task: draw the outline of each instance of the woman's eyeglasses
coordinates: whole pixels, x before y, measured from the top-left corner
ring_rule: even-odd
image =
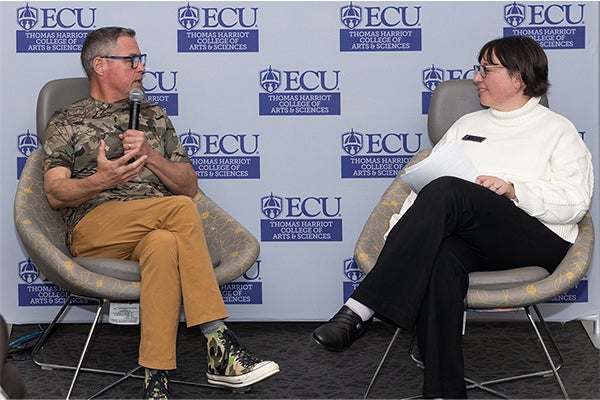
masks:
[[[504,66],[500,65],[482,65],[478,64],[480,65],[474,65],[473,67],[477,74],[478,71],[483,79],[484,78],[485,78],[490,69],[496,69],[505,68]]]

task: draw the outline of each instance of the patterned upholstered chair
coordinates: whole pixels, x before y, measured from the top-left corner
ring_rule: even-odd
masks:
[[[540,267],[533,266],[495,272],[474,272],[469,275],[470,282],[465,302],[465,311],[512,311],[523,309],[530,321],[551,368],[526,376],[540,376],[553,375],[566,399],[568,396],[558,372],[562,362],[562,357],[545,323],[537,305],[564,293],[574,287],[585,275],[589,267],[593,251],[594,235],[591,217],[588,212],[579,224],[579,235],[562,262],[552,274]],[[367,220],[355,246],[354,257],[359,266],[366,274],[372,269],[384,243],[383,235],[387,230],[391,214],[398,213],[410,190],[399,174],[384,193]],[[437,143],[449,127],[462,115],[482,108],[479,102],[475,88],[470,80],[454,80],[441,83],[434,92],[429,109],[428,126],[429,135],[433,144]],[[519,375],[486,382],[477,382],[466,378],[468,388],[479,388],[504,398],[504,395],[487,386],[526,377]],[[531,314],[531,309],[534,310],[541,326],[555,351],[558,363],[553,360]],[[366,398],[399,332],[397,329],[365,393]],[[416,163],[429,155],[430,150],[423,150],[414,156],[409,165]],[[419,364],[420,362],[412,351],[413,345],[411,343],[411,357]],[[547,98],[543,98],[542,103],[548,107]]]
[[[131,376],[132,370],[126,373],[95,369],[82,368],[82,363],[95,327],[101,315],[103,304],[111,302],[133,302],[139,300],[140,288],[139,263],[132,261],[87,257],[72,258],[65,242],[66,228],[59,212],[50,207],[43,192],[42,150],[38,149],[29,156],[18,185],[14,203],[14,212],[16,228],[24,248],[35,265],[48,279],[71,294],[35,347],[33,353],[34,361],[44,369],[71,369],[75,371],[67,397],[71,394],[80,370]],[[218,282],[222,284],[232,281],[250,269],[257,259],[260,250],[258,241],[251,233],[205,194],[201,192],[194,198],[203,221],[206,239]],[[96,300],[98,304],[95,316],[77,366],[67,366],[38,361],[36,357],[44,342],[63,315],[71,301],[76,297]],[[38,99],[37,129],[40,142],[42,142],[46,123],[54,111],[89,94],[88,78],[68,78],[48,82],[41,90]]]

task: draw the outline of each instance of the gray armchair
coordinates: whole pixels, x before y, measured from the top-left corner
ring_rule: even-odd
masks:
[[[139,300],[140,280],[139,264],[134,261],[88,257],[72,257],[65,243],[66,227],[59,212],[50,207],[43,191],[42,150],[38,149],[29,156],[18,184],[14,202],[15,225],[23,247],[36,267],[51,281],[71,294],[33,350],[34,361],[44,369],[71,369],[75,371],[67,397],[71,394],[80,370],[124,375],[129,373],[82,368],[82,363],[104,303]],[[258,240],[236,220],[203,193],[199,193],[194,199],[200,213],[211,258],[219,284],[228,283],[245,273],[256,262],[260,250]],[[36,357],[56,324],[61,319],[72,299],[78,297],[92,299],[98,302],[95,316],[77,366],[68,366],[39,361]],[[38,139],[42,144],[44,131],[48,119],[56,110],[90,94],[88,78],[69,78],[50,81],[40,90],[37,106],[37,125]]]
[[[479,382],[466,378],[469,388],[478,388],[503,397],[502,394],[489,387],[490,385],[531,376],[541,376],[554,375],[565,398],[568,396],[558,372],[562,362],[562,356],[547,327],[537,305],[553,298],[573,288],[585,275],[589,267],[593,251],[594,235],[591,217],[588,212],[580,222],[578,237],[557,269],[551,275],[542,267],[532,266],[494,272],[474,272],[469,274],[469,287],[465,302],[465,311],[513,311],[521,309],[525,312],[543,349],[550,368],[524,376],[520,375],[486,382]],[[387,231],[390,217],[399,211],[410,191],[399,174],[384,193],[367,220],[355,246],[354,257],[360,269],[367,273],[372,269],[384,244],[383,234]],[[428,131],[432,144],[437,143],[452,124],[463,114],[482,109],[472,80],[452,80],[441,83],[435,90],[431,101],[428,118]],[[535,311],[539,324],[548,336],[558,358],[558,364],[553,360],[531,314],[531,308]],[[397,329],[365,393],[366,398],[399,332]],[[409,164],[409,166],[429,156],[430,150],[423,150],[415,155]],[[411,344],[411,357],[419,364],[420,362],[413,352]],[[543,97],[542,104],[548,106],[547,98]]]

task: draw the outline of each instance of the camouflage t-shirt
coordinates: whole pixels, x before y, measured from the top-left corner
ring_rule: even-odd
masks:
[[[51,117],[46,128],[43,148],[45,153],[44,172],[54,167],[60,166],[68,168],[71,172],[71,178],[81,179],[94,174],[97,170],[97,159],[100,140],[104,139],[106,146],[106,157],[110,160],[123,156],[123,147],[118,135],[128,129],[129,117],[129,102],[113,103],[105,103],[88,97],[61,109]],[[63,209],[63,216],[70,234],[76,225],[90,210],[107,201],[123,201],[153,197],[160,197],[172,195],[156,175],[147,168],[143,168],[137,178],[102,192],[77,207]],[[165,111],[158,104],[142,102],[139,119],[139,130],[145,133],[149,144],[154,150],[172,162],[190,163],[172,124]]]

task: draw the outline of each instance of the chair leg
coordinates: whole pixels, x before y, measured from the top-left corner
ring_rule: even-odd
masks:
[[[565,399],[569,399],[569,397],[565,387],[557,371],[562,367],[563,360],[562,355],[553,337],[550,332],[548,327],[541,313],[536,305],[533,305],[534,310],[547,337],[549,338],[550,342],[559,358],[558,366],[556,365],[551,357],[534,320],[533,320],[528,306],[524,308],[536,334],[551,368],[553,374],[562,392]]]
[[[54,318],[50,324],[46,329],[43,334],[37,341],[35,346],[31,353],[31,357],[35,364],[39,366],[43,369],[47,369],[50,370],[54,368],[60,366],[55,366],[54,364],[44,363],[36,359],[36,356],[42,347],[46,340],[50,335],[53,331],[57,323],[62,316],[66,310],[72,299],[72,294],[67,299]]]
[[[107,385],[88,398],[89,399],[87,400],[96,398],[110,389],[116,386],[127,379],[132,378],[143,378],[142,376],[138,376],[134,374],[143,367],[139,365],[127,372],[120,378],[111,383],[112,384]]]
[[[415,351],[416,337],[416,333],[417,332],[413,333],[411,341],[409,347],[409,355],[412,360],[416,365],[419,368],[424,369],[424,365],[421,359],[416,356]],[[467,311],[466,310],[463,312],[462,327],[462,335],[464,336],[466,332]]]
[[[409,356],[414,363],[415,363],[418,368],[423,369],[424,369],[424,365],[422,361],[415,353],[416,336],[416,332],[414,333],[413,333],[409,347]]]
[[[475,388],[479,388],[479,389],[495,395],[501,398],[510,399],[506,395],[486,387],[475,381],[465,377],[466,386],[467,390]],[[411,342],[409,346],[409,355],[412,360],[416,365],[419,369],[424,369],[424,364],[415,353],[416,333],[412,337]],[[465,334],[466,322],[466,311],[463,318],[463,335]],[[412,398],[420,398],[423,396],[413,396]]]
[[[538,341],[550,366],[550,369],[519,375],[482,382],[477,382],[467,378],[464,380],[470,384],[470,388],[477,388],[493,394],[500,397],[507,398],[511,398],[490,388],[489,385],[504,383],[534,377],[547,377],[553,374],[558,384],[565,399],[569,399],[568,394],[560,377],[557,371],[561,368],[563,361],[562,355],[541,313],[536,305],[531,306],[526,306],[522,308],[526,314],[535,333]],[[545,342],[540,332],[536,323],[531,314],[530,307],[533,307],[542,328],[558,358],[558,363],[554,362],[549,352]]]
[[[466,377],[464,378],[467,390],[475,388],[482,390],[495,395],[501,398],[510,399],[506,395],[484,386],[477,382]],[[409,347],[409,355],[411,359],[416,365],[419,369],[424,369],[424,365],[421,359],[416,355],[415,351],[416,337],[416,333],[414,333],[411,340]],[[463,329],[462,333],[465,334],[466,322],[466,311],[463,317]],[[423,396],[412,396],[411,398],[420,398]]]
[[[50,370],[56,369],[59,370],[73,370],[74,372],[66,399],[70,398],[76,381],[81,371],[98,373],[112,375],[120,375],[125,377],[118,380],[119,383],[130,377],[144,378],[140,376],[131,375],[131,372],[124,372],[101,369],[94,368],[82,367],[83,362],[97,323],[100,318],[102,309],[106,300],[70,294],[42,336],[38,340],[31,353],[32,361],[43,369]],[[74,298],[81,298],[98,302],[95,312],[95,316],[88,334],[83,348],[76,366],[43,362],[37,357],[41,351],[46,341],[53,332],[59,322],[66,312],[68,307]],[[117,384],[112,384],[111,387],[115,386]]]
[[[563,363],[562,355],[537,305],[534,305],[521,308],[526,314],[536,335],[538,341],[543,351],[551,369],[493,380],[481,382],[478,382],[467,377],[464,378],[468,390],[476,388],[501,398],[510,399],[511,397],[489,387],[489,385],[498,384],[526,378],[543,376],[542,377],[554,375],[565,399],[569,399],[568,394],[558,373]],[[540,325],[558,359],[556,363],[553,359],[534,319],[531,314],[530,307],[534,309]],[[409,355],[418,368],[424,368],[422,361],[416,356],[415,351],[416,336],[414,333],[409,348]],[[371,381],[364,398],[366,397],[378,374],[389,352],[396,335],[394,335]],[[463,318],[463,335],[465,332],[465,328],[466,318]],[[519,309],[513,309],[514,312]]]
[[[102,308],[105,302],[104,300],[98,302],[99,303],[97,307],[95,317],[93,321],[87,337],[82,351],[77,365],[75,371],[66,399],[69,399],[70,397],[76,381],[79,375],[83,362],[85,356],[94,331],[97,323],[101,315]]]
[[[469,390],[474,389],[478,389],[504,399],[510,399],[512,398],[501,392],[494,390],[487,386],[491,382],[482,382],[480,383],[469,378],[465,376],[464,380],[466,384],[466,389]]]
[[[144,376],[136,373],[142,367],[138,365],[129,371],[126,372],[86,367],[82,366],[88,348],[96,326],[100,318],[102,309],[107,300],[70,294],[42,336],[38,339],[31,354],[32,359],[41,369],[50,370],[56,369],[61,370],[75,370],[66,399],[70,398],[76,381],[81,371],[120,376],[120,378],[101,389],[91,396],[89,399],[95,398],[129,378],[144,379]],[[76,366],[50,363],[41,361],[37,358],[42,349],[44,344],[54,330],[56,326],[68,309],[68,307],[74,298],[81,298],[98,302],[94,319],[91,327],[89,331],[77,365]],[[234,389],[208,383],[187,381],[172,379],[172,383],[202,387],[224,389],[229,390],[233,393],[244,393],[251,389],[251,386],[244,388],[238,388]]]
[[[85,357],[90,341],[97,323],[100,317],[105,300],[101,299],[84,297],[85,296],[75,296],[71,293],[49,326],[36,344],[32,352],[32,360],[43,369],[66,369],[75,371],[66,398],[69,399],[72,393],[76,381],[81,370],[90,370],[92,369],[82,368],[83,361]],[[79,358],[77,366],[71,366],[56,364],[41,362],[36,357],[41,349],[46,340],[51,334],[55,328],[58,322],[63,316],[74,297],[78,297],[99,302],[96,308],[95,316],[88,334],[82,351]]]
[[[400,328],[396,328],[393,336],[389,343],[385,352],[381,359],[377,368],[371,379],[371,380],[364,394],[363,399],[367,398],[369,393],[379,374],[381,369],[387,358],[391,349],[397,338],[400,332]]]

